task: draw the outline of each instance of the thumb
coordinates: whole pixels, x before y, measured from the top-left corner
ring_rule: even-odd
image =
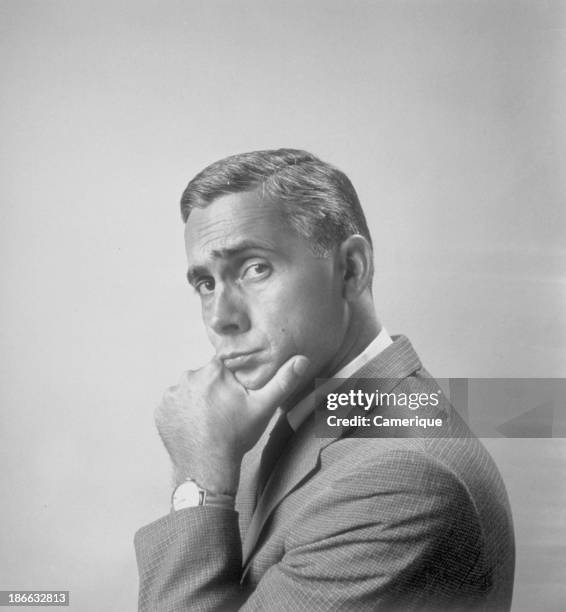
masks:
[[[261,388],[253,391],[249,391],[249,395],[252,396],[254,403],[260,411],[268,411],[277,407],[298,387],[302,377],[305,373],[310,365],[310,361],[306,356],[300,355],[295,355],[281,365],[273,377]]]

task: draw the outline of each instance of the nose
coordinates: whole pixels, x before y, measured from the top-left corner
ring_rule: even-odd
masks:
[[[250,321],[246,305],[243,298],[235,289],[223,283],[217,283],[212,301],[207,307],[206,319],[209,328],[219,335],[233,335],[245,332],[250,328]]]

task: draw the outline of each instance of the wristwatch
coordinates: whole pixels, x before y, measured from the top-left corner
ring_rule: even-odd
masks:
[[[186,480],[177,486],[173,492],[171,499],[172,510],[178,510],[186,508],[201,506],[219,506],[234,509],[234,497],[226,494],[220,494],[212,492],[199,486],[197,482],[191,478],[187,478]]]

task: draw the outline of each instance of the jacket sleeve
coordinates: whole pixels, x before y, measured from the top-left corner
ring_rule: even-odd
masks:
[[[210,505],[181,510],[170,514],[140,529],[134,538],[139,574],[139,612],[178,612],[186,610],[226,610],[238,608],[243,596],[240,586],[242,556],[237,511]]]

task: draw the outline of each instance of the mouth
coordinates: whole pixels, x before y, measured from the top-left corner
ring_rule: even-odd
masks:
[[[219,357],[227,368],[232,371],[248,367],[254,363],[256,359],[256,355],[261,351],[256,350],[255,351],[245,352],[236,352],[224,354]]]

